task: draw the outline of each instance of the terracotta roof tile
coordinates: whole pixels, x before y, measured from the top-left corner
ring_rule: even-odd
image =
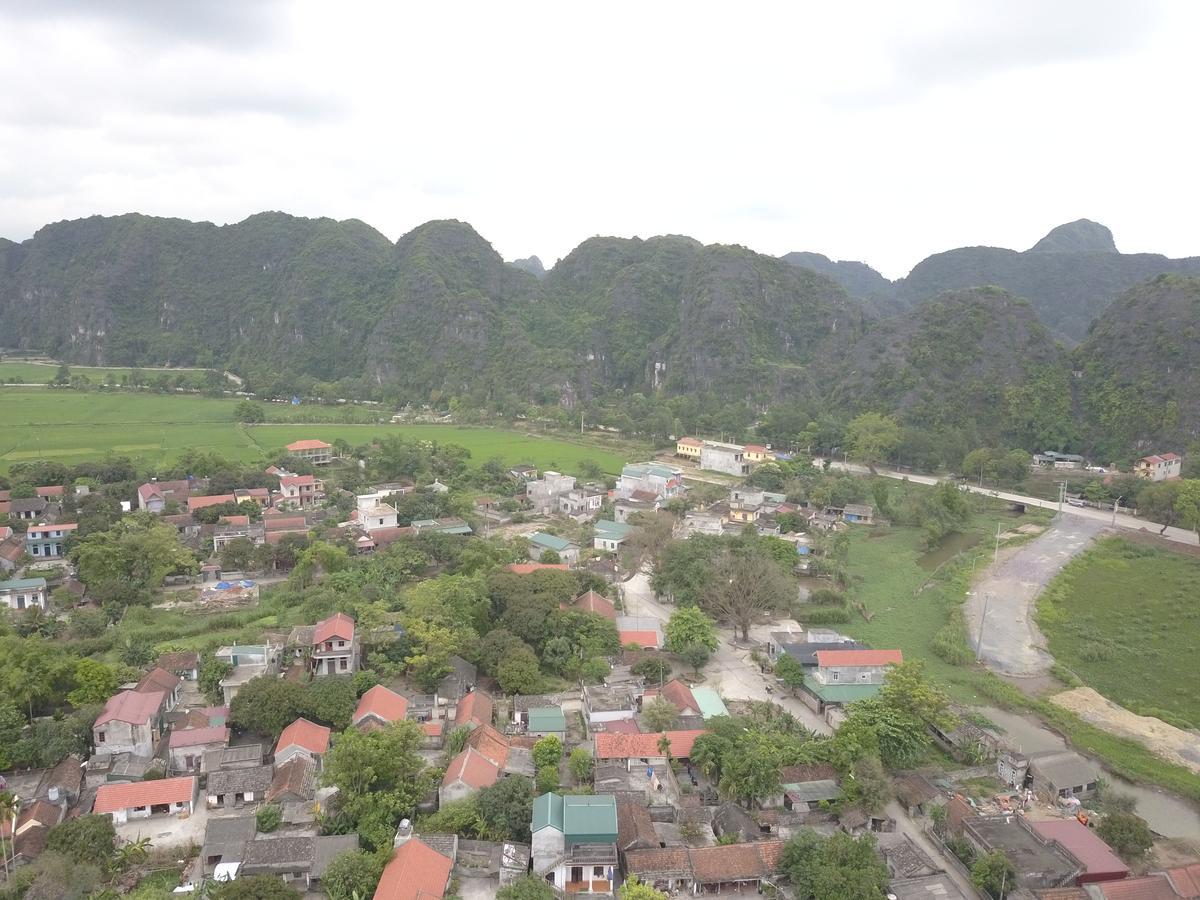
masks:
[[[595,735],[596,759],[656,758],[662,755],[658,747],[658,742],[663,733],[637,734],[613,733],[600,733]],[[665,731],[670,743],[672,758],[686,758],[690,755],[695,739],[707,732],[703,730]]]
[[[155,716],[164,702],[166,695],[160,691],[146,692],[127,690],[116,694],[107,701],[101,714],[94,723],[94,727],[103,725],[111,721],[118,721],[131,724],[144,724]]]
[[[299,718],[284,729],[275,748],[276,755],[289,746],[294,745],[301,747],[316,755],[324,754],[328,749],[331,732],[329,728],[318,725],[304,718]]]
[[[461,783],[478,790],[493,785],[498,781],[502,767],[490,760],[472,747],[468,747],[449,762],[442,782],[443,786]]]
[[[1153,875],[1137,878],[1131,878],[1119,881],[1102,882],[1096,884],[1105,900],[1178,900],[1178,896],[1165,875]]]
[[[164,668],[156,666],[139,680],[134,690],[140,693],[159,692],[170,694],[180,685],[181,680],[178,676]]]
[[[271,802],[285,794],[290,794],[310,800],[313,795],[313,782],[315,774],[315,762],[309,758],[302,755],[293,758],[277,768],[266,794],[267,801]]]
[[[93,813],[101,814],[138,807],[172,803],[183,803],[192,800],[195,794],[196,779],[192,777],[179,777],[121,784],[106,784],[99,787],[94,804]]]
[[[1193,863],[1186,866],[1168,869],[1166,873],[1180,896],[1189,900],[1200,897],[1200,863]]]
[[[527,575],[540,570],[547,569],[568,570],[567,564],[548,564],[533,562],[527,563],[513,563],[505,566],[506,571],[522,575]]]
[[[188,747],[214,743],[228,744],[230,733],[227,727],[209,727],[191,728],[172,731],[169,738],[169,748]]]
[[[504,767],[508,758],[510,747],[510,741],[493,726],[485,724],[473,730],[467,740],[467,745],[475,749],[485,757],[500,767]]]
[[[490,725],[493,717],[494,705],[492,698],[486,692],[475,690],[469,693],[458,702],[455,715],[455,727],[471,723],[478,725]]]
[[[331,449],[331,445],[322,441],[315,439],[303,439],[291,443],[285,446],[288,451],[292,451],[318,449]]]
[[[443,897],[453,864],[449,858],[434,850],[418,838],[413,837],[397,848],[383,871],[372,900],[432,900]]]
[[[690,853],[695,880],[708,883],[755,879],[768,876],[775,870],[782,847],[782,841],[747,843],[708,847],[694,850]]]
[[[630,850],[625,853],[626,866],[628,874],[642,876],[681,874],[689,879],[693,870],[688,848],[657,848],[649,849]]]
[[[355,624],[354,619],[347,615],[339,612],[317,624],[313,634],[313,644],[319,644],[329,640],[334,637],[343,639],[347,641],[353,641]]]
[[[356,724],[369,716],[377,718],[388,723],[399,721],[406,717],[408,706],[408,699],[382,685],[376,685],[362,695],[352,721]]]
[[[818,667],[843,666],[881,666],[904,663],[902,651],[895,649],[893,650],[819,650],[816,654]]]

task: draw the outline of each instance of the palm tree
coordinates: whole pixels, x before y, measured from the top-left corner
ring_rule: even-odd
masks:
[[[143,836],[137,840],[125,843],[115,851],[114,868],[119,871],[123,871],[131,866],[140,864],[147,859],[149,850],[152,845],[149,838]]]
[[[0,796],[0,822],[8,819],[11,824],[10,838],[9,842],[0,841],[0,855],[3,859],[4,870],[7,876],[9,872],[9,847],[11,847],[15,867],[15,843],[16,821],[20,806],[20,799],[12,792],[2,792]]]

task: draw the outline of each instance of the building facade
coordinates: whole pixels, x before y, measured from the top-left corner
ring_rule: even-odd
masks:
[[[45,578],[38,578],[17,579],[0,582],[0,603],[15,611],[21,611],[35,606],[44,611],[48,608],[47,591],[47,583]]]

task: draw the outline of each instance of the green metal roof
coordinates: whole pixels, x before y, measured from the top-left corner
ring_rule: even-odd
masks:
[[[564,830],[564,825],[562,796],[551,792],[534,799],[531,831],[535,832],[547,827],[551,827],[561,832]]]
[[[541,532],[537,532],[528,536],[529,540],[538,546],[553,550],[557,552],[565,551],[571,547],[571,543],[563,538],[553,535]]]
[[[560,708],[552,707],[541,707],[528,709],[528,727],[530,732],[566,732],[566,723],[565,716]]]
[[[723,701],[716,691],[708,687],[692,687],[692,694],[703,717],[707,719],[717,716],[728,716],[729,712]]]
[[[46,579],[41,577],[35,578],[17,579],[0,582],[0,590],[19,590],[42,589],[46,588],[47,584]]]
[[[601,519],[594,522],[594,531],[596,535],[604,538],[615,539],[622,539],[628,536],[632,530],[632,526],[625,523],[620,523],[610,520],[605,520]]]
[[[611,795],[562,795],[547,792],[534,800],[531,831],[536,832],[549,826],[562,832],[567,844],[590,843],[611,843],[617,840],[617,819],[615,797]]]
[[[850,703],[854,701],[872,697],[880,691],[882,685],[877,684],[848,683],[844,684],[823,684],[817,681],[811,676],[805,676],[804,684],[807,689],[826,703]]]
[[[635,464],[626,464],[623,468],[622,474],[634,477],[649,474],[669,479],[676,475],[676,471],[669,467],[660,464],[652,463],[639,463]]]

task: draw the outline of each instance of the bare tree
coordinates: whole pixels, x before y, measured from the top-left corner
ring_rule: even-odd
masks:
[[[629,524],[636,525],[635,529],[623,543],[621,549],[622,567],[629,571],[638,571],[648,562],[656,566],[664,550],[674,539],[673,533],[677,518],[664,511],[650,513],[638,513],[630,517]]]
[[[740,630],[743,640],[748,640],[749,629],[765,613],[787,605],[792,601],[795,589],[774,560],[762,555],[726,551],[715,561],[708,588],[701,604],[710,614]]]

